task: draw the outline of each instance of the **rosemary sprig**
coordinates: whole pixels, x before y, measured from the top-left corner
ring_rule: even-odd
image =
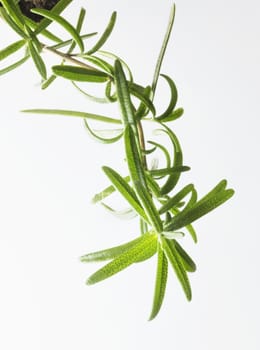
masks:
[[[163,60],[175,18],[175,4],[171,8],[169,22],[156,65],[151,86],[143,86],[134,80],[132,72],[126,63],[119,57],[102,49],[115,26],[117,12],[113,12],[104,31],[91,49],[86,50],[84,41],[96,33],[82,33],[83,24],[85,19],[85,9],[80,10],[76,28],[60,14],[70,4],[71,0],[59,0],[52,10],[34,9],[32,12],[45,18],[37,24],[23,15],[16,0],[1,0],[0,15],[20,39],[0,50],[0,62],[7,62],[7,65],[0,69],[0,75],[17,68],[30,58],[42,79],[42,87],[46,88],[58,78],[70,81],[78,91],[96,102],[117,103],[119,113],[118,117],[64,109],[29,109],[22,111],[27,113],[60,115],[82,118],[90,135],[102,143],[114,143],[123,138],[125,158],[128,166],[128,174],[122,175],[107,165],[102,168],[110,184],[93,198],[93,203],[100,203],[114,215],[119,217],[138,218],[140,222],[140,235],[125,244],[85,255],[80,260],[85,263],[92,261],[109,261],[87,279],[87,285],[94,284],[112,276],[131,265],[148,259],[157,254],[157,265],[153,304],[149,320],[157,317],[162,305],[166,289],[169,264],[176,275],[187,299],[191,301],[192,295],[188,274],[196,270],[196,264],[180,244],[178,239],[186,229],[197,243],[197,236],[192,223],[221,205],[233,196],[234,190],[226,189],[227,183],[224,179],[201,199],[197,201],[197,192],[193,184],[189,184],[176,191],[176,187],[183,172],[191,169],[183,163],[183,154],[179,140],[168,123],[174,121],[183,115],[183,108],[177,107],[178,95],[176,86],[172,78],[165,74],[160,74]],[[160,76],[166,80],[170,91],[170,101],[165,111],[158,115],[153,102],[155,94],[160,94],[157,88],[157,83]],[[169,139],[173,148],[172,154],[163,143],[150,140],[146,143],[144,126],[147,119],[153,123],[157,134],[165,134]],[[124,198],[129,207],[126,211],[116,211],[104,202],[113,192]],[[165,165],[161,168],[148,168],[147,158],[158,150],[165,156]],[[42,55],[43,50],[47,50],[61,59],[60,63],[51,68],[51,75]],[[104,93],[103,97],[90,95],[84,88],[77,86],[76,82],[82,82],[86,88],[91,84],[99,84]],[[65,41],[47,28],[53,22],[60,24],[68,36]],[[17,62],[9,64],[8,60],[15,53],[24,49],[23,55]],[[101,129],[93,129],[91,125],[92,120],[102,125]],[[40,35],[50,40],[51,44],[43,43]],[[116,125],[117,128],[104,129],[104,125]],[[73,52],[78,48],[79,52]],[[66,47],[66,52],[62,51]]]

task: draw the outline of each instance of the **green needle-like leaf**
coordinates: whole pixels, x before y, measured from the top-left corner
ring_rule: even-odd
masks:
[[[152,141],[148,141],[148,143],[153,145],[160,149],[163,153],[165,157],[166,161],[166,168],[170,168],[170,166],[171,160],[170,155],[166,147],[161,144],[157,142]]]
[[[122,124],[121,120],[100,115],[89,113],[77,111],[70,110],[50,109],[28,109],[26,110],[22,110],[22,112],[28,113],[39,114],[54,115],[58,115],[74,117],[84,118],[96,121],[103,122],[111,124]]]
[[[62,39],[55,35],[51,32],[45,29],[41,31],[41,35],[42,35],[48,39],[56,43],[62,43]],[[24,16],[24,18],[25,22],[31,30],[36,31],[34,30],[38,27],[38,23],[37,23],[28,17]],[[34,34],[35,36],[35,33]]]
[[[8,14],[18,27],[23,31],[24,31],[25,22],[24,21],[22,13],[19,7],[14,0],[1,0],[1,2],[4,8]]]
[[[35,49],[37,50],[39,54],[42,52],[43,46],[36,35],[34,33],[30,28],[31,27],[25,27],[25,31],[30,39],[27,41],[31,41],[34,45]]]
[[[115,62],[115,82],[117,95],[120,108],[121,112],[122,119],[125,125],[126,125],[130,124],[134,131],[135,135],[137,135],[138,134],[136,124],[132,102],[131,101],[129,87],[123,70],[121,62],[117,59]]]
[[[141,255],[136,258],[135,263],[140,263],[145,261],[149,259],[155,255],[157,251],[157,242],[155,239],[149,250],[144,250]]]
[[[38,51],[35,47],[32,41],[30,39],[28,42],[28,46],[29,52],[31,56],[38,71],[44,80],[46,80],[47,76],[46,68],[45,64],[40,55]]]
[[[88,99],[95,102],[100,103],[110,103],[110,102],[107,97],[99,97],[92,95],[88,93],[80,87],[79,88],[78,84],[73,81],[72,82],[73,86],[82,94]],[[108,85],[110,82],[107,83],[107,84]]]
[[[141,183],[144,188],[147,188],[147,184],[145,174],[143,167],[142,160],[141,160],[134,132],[129,124],[125,126],[125,147],[128,165],[130,174],[134,185],[140,183]]]
[[[141,235],[145,234],[148,230],[148,226],[146,222],[141,218],[140,219],[139,223],[140,225],[140,231]]]
[[[165,78],[169,85],[171,93],[171,98],[168,106],[164,113],[163,113],[155,119],[159,120],[164,121],[165,118],[169,117],[174,110],[175,107],[177,103],[178,95],[177,89],[175,84],[173,80],[168,76],[163,74],[160,75]]]
[[[149,109],[155,116],[155,108],[152,102],[149,97],[150,97],[151,92],[151,88],[150,86],[146,86],[143,90],[141,96],[138,97],[140,100],[141,101],[135,113],[136,118],[138,121],[145,117],[149,113]],[[147,99],[144,101],[142,101],[143,98]],[[133,93],[132,93],[133,95],[135,94]],[[131,81],[130,84],[131,86]]]
[[[63,41],[64,40],[59,40],[57,44],[50,46],[48,46],[49,48],[57,50],[64,47],[68,46],[76,42],[72,39],[70,39]],[[92,32],[92,33],[81,35],[81,39],[84,40],[96,35],[98,33],[96,32]]]
[[[142,259],[142,257],[147,255],[150,251],[154,252],[154,248],[157,244],[157,235],[148,233],[141,236],[136,244],[128,250],[124,252],[102,268],[89,277],[87,281],[87,285],[92,285],[112,276],[126,268],[135,262],[139,259]]]
[[[101,202],[101,205],[110,213],[117,218],[124,220],[130,220],[136,217],[137,215],[136,211],[135,211],[131,208],[126,209],[122,210],[116,210],[112,208],[112,207],[108,205],[103,202]]]
[[[183,161],[182,150],[179,141],[177,137],[170,128],[163,124],[160,125],[164,127],[164,128],[157,131],[158,132],[163,132],[167,134],[171,141],[174,149],[174,157],[172,166],[174,167],[178,167],[183,166]],[[169,176],[166,182],[162,187],[161,190],[161,194],[163,195],[167,194],[175,187],[178,182],[181,173],[180,172],[176,172]]]
[[[45,9],[34,8],[36,9],[32,9],[31,12],[38,14],[59,24],[64,28],[64,30],[68,32],[77,44],[82,52],[84,51],[84,44],[82,40],[82,39],[77,31],[69,22],[59,15]]]
[[[7,24],[21,37],[25,39],[29,38],[24,28],[16,24],[16,22],[9,16],[7,12],[4,8],[0,7],[0,11],[1,17],[3,17]]]
[[[157,61],[154,73],[152,85],[152,99],[153,99],[157,85],[158,80],[160,73],[161,67],[166,50],[168,43],[172,30],[174,22],[175,16],[175,3],[172,7],[170,14],[168,23],[166,31],[163,42]]]
[[[92,203],[95,204],[103,200],[109,196],[116,191],[116,189],[113,185],[109,186],[102,191],[96,194],[92,199]],[[123,178],[126,182],[128,182],[130,181],[130,177],[128,176],[127,176]],[[148,230],[144,231],[147,232]]]
[[[184,210],[187,210],[195,205],[197,201],[197,192],[195,188],[193,188],[191,192],[191,194],[190,198],[185,207]]]
[[[110,19],[108,24],[104,32],[100,38],[97,42],[91,49],[87,51],[87,54],[90,55],[97,51],[102,47],[109,37],[111,33],[113,30],[116,20],[116,16],[117,16],[116,12],[113,12]]]
[[[184,198],[194,189],[194,185],[192,184],[190,184],[186,186],[175,195],[171,198],[165,203],[163,205],[159,210],[160,215],[161,214],[165,213],[171,209],[175,206]]]
[[[90,253],[85,255],[80,258],[81,262],[94,262],[105,261],[114,259],[123,253],[130,250],[130,249],[134,247],[144,240],[143,236],[141,236],[133,240],[118,246],[103,250],[95,252]],[[150,233],[146,233],[146,237],[147,237],[151,234]]]
[[[165,123],[166,122],[174,121],[175,120],[179,118],[183,115],[184,111],[184,109],[183,108],[179,108],[175,110],[167,116],[162,118],[156,118],[157,120]]]
[[[111,78],[108,74],[101,71],[88,69],[86,68],[76,66],[64,65],[58,65],[52,67],[53,73],[58,76],[62,77],[69,80],[75,81],[88,82],[103,83],[109,80]]]
[[[172,240],[168,240],[168,242],[170,245],[174,245],[182,261],[184,267],[187,272],[195,272],[196,270],[196,265],[195,263],[185,250],[182,247],[178,242],[178,241],[174,239]]]
[[[113,186],[111,185],[107,187],[102,191],[96,194],[95,195],[92,199],[91,201],[94,205],[95,204],[101,201],[107,197],[109,196],[116,191],[116,188]],[[130,178],[129,176],[129,180],[130,182]]]
[[[157,264],[157,268],[155,286],[152,311],[150,315],[149,320],[151,320],[155,318],[159,312],[161,308],[164,298],[167,283],[168,269],[168,262],[163,250],[161,247],[160,243],[158,241],[158,251]]]
[[[57,15],[61,13],[73,0],[59,0],[55,6],[51,9],[52,14],[56,14]],[[43,20],[41,20],[36,29],[35,32],[36,35],[40,33],[51,23],[52,23],[52,20],[45,17]]]
[[[194,242],[195,243],[199,242],[198,241],[197,235],[195,230],[193,226],[190,224],[189,224],[185,226],[186,231],[187,230]],[[181,212],[178,208],[177,210],[177,206],[175,207],[170,210],[174,215],[178,215]],[[168,220],[167,223],[165,220],[165,226],[167,226],[167,224],[172,220]]]
[[[223,190],[219,192],[207,199],[197,202],[193,207],[188,210],[185,210],[176,215],[171,221],[164,229],[166,231],[170,231],[177,230],[189,224],[210,212],[225,202],[233,196],[234,192],[231,188],[227,190]]]
[[[107,99],[110,103],[113,103],[117,101],[117,96],[116,92],[113,92],[112,89],[112,82],[110,81],[106,84],[105,95]]]
[[[117,142],[123,135],[123,129],[105,130],[93,130],[89,125],[86,118],[85,120],[84,118],[84,123],[87,130],[91,137],[92,137],[97,141],[102,143],[109,144]],[[104,137],[105,134],[108,137]]]
[[[154,179],[148,172],[146,175],[147,184],[149,189],[150,192],[151,190],[151,194],[156,198],[159,198],[161,196],[160,191],[160,187],[156,181]]]
[[[109,58],[114,60],[114,63],[117,60],[119,60],[121,64],[125,69],[126,72],[128,76],[128,79],[127,79],[131,84],[133,81],[133,75],[131,71],[129,66],[128,65],[123,59],[116,55],[110,52],[102,50],[100,50],[99,49],[98,54]]]
[[[88,61],[89,62],[90,62],[103,70],[107,72],[111,75],[114,73],[114,69],[113,66],[108,63],[104,60],[96,56],[83,54],[84,55],[79,55]]]
[[[46,89],[56,80],[57,76],[53,74],[49,77],[49,78],[42,82],[41,87],[43,90]]]
[[[155,152],[157,147],[155,145],[153,148],[149,149],[142,150],[142,153],[146,155],[149,155]]]
[[[26,55],[26,56],[12,64],[2,69],[0,69],[0,76],[5,74],[17,68],[27,61],[30,57],[30,55]]]
[[[203,202],[207,201],[211,198],[213,197],[218,193],[223,192],[226,188],[227,184],[227,180],[223,179],[225,180],[222,180],[209,192],[197,202],[197,204],[201,204]]]
[[[189,171],[190,169],[190,167],[186,166],[177,166],[173,167],[159,169],[155,169],[149,170],[149,173],[154,176],[163,176],[175,174],[177,173],[178,175],[182,172]]]
[[[123,177],[122,177],[114,170],[108,167],[104,166],[102,168],[103,170],[114,186],[121,194],[139,215],[140,215],[147,223],[148,219],[134,191]]]
[[[195,243],[199,242],[198,241],[197,235],[195,230],[193,226],[190,224],[189,224],[185,226],[186,230],[188,231],[192,238],[194,242]]]
[[[146,181],[145,174],[137,146],[134,133],[130,125],[128,124],[125,129],[124,137],[125,141],[125,150],[130,176],[137,195],[140,201],[151,224],[159,234],[162,230],[162,223],[158,212],[153,202],[151,195],[150,195]]]
[[[81,8],[79,14],[76,27],[77,32],[81,32],[83,25],[86,15],[86,10],[83,8]]]
[[[83,43],[83,39],[82,36],[80,34],[83,24],[85,19],[86,13],[85,9],[81,8],[80,11],[77,22],[76,27],[76,31],[80,37]],[[68,55],[72,53],[75,48],[75,47],[77,43],[75,40],[72,40],[72,41],[69,48],[67,52]]]
[[[12,44],[1,50],[0,51],[0,61],[11,55],[17,51],[25,45],[26,41],[27,40],[19,40]]]
[[[147,91],[151,91],[151,90],[150,86],[148,89],[141,86],[135,83],[130,83],[129,86],[129,92],[134,96],[140,100],[149,111],[155,116],[156,112],[155,108],[152,102],[147,95]],[[138,115],[140,112],[139,110]]]
[[[166,239],[162,238],[162,246],[164,251],[172,266],[181,285],[186,296],[189,301],[192,299],[192,294],[189,280],[186,272],[183,265],[182,261],[176,248],[175,245],[171,244],[171,241]]]
[[[163,237],[164,237],[171,240],[174,239],[182,238],[186,235],[183,232],[179,231],[172,231],[174,232],[169,231],[165,231],[162,233]]]

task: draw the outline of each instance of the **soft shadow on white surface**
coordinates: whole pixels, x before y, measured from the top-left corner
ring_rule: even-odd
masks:
[[[185,238],[185,245],[197,262],[198,270],[191,278],[193,290],[193,302],[187,303],[178,284],[171,276],[163,309],[155,322],[147,322],[152,299],[155,267],[155,260],[136,266],[96,286],[88,287],[84,284],[87,277],[98,266],[80,264],[78,257],[87,252],[123,242],[136,235],[137,223],[120,222],[89,203],[91,196],[108,183],[99,168],[104,164],[121,168],[123,154],[113,146],[108,147],[96,143],[88,137],[81,121],[77,119],[24,115],[18,112],[23,108],[44,107],[68,108],[96,112],[101,111],[82,97],[66,82],[58,81],[49,90],[42,92],[39,86],[39,78],[29,64],[1,78],[0,153],[1,166],[0,179],[0,268],[1,278],[0,301],[0,347],[6,350],[58,349],[69,350],[81,348],[124,350],[172,347],[179,350],[192,348],[198,350],[243,349],[258,350],[260,345],[258,334],[259,314],[259,259],[258,204],[260,171],[258,163],[259,137],[259,57],[259,4],[255,1],[206,2],[185,0],[177,2],[176,24],[162,71],[175,79],[179,92],[179,105],[185,108],[185,116],[173,126],[182,143],[185,162],[193,168],[183,179],[183,183],[194,182],[201,196],[224,177],[236,191],[235,198],[196,224],[200,241],[195,247],[189,238]],[[107,46],[127,60],[139,81],[149,83],[166,25],[171,1],[75,1],[71,8],[74,17],[80,5],[87,7],[89,31],[103,29],[112,11],[118,8],[118,24]],[[1,47],[8,43],[12,34],[1,24]],[[156,103],[163,109],[168,100],[163,95]]]

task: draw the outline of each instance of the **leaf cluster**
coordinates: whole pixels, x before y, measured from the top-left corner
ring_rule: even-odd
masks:
[[[102,49],[114,27],[116,19],[116,11],[112,14],[104,31],[90,49],[86,48],[85,41],[97,33],[82,33],[83,24],[85,19],[85,10],[81,9],[75,26],[60,14],[70,4],[71,0],[60,0],[51,10],[41,9],[32,9],[33,13],[40,15],[44,18],[40,23],[35,23],[22,14],[15,0],[1,0],[0,16],[18,35],[20,39],[0,51],[0,61],[6,61],[16,52],[24,48],[24,53],[19,60],[0,69],[0,74],[6,73],[20,66],[26,61],[31,59],[42,79],[42,88],[46,89],[59,77],[71,82],[79,92],[98,103],[114,103],[118,105],[118,117],[97,114],[73,110],[53,109],[31,109],[23,111],[29,113],[60,115],[82,118],[89,134],[98,141],[104,143],[114,143],[120,140],[119,147],[123,144],[124,152],[129,174],[122,174],[106,165],[102,169],[110,184],[93,198],[93,203],[101,203],[105,209],[117,217],[130,219],[138,218],[140,223],[140,235],[131,241],[115,247],[81,256],[81,262],[108,262],[87,279],[87,284],[92,285],[116,274],[131,265],[149,259],[156,254],[157,262],[153,303],[150,319],[155,318],[162,305],[166,288],[169,265],[176,276],[187,299],[191,301],[192,295],[188,274],[196,270],[195,263],[178,241],[188,232],[196,244],[198,238],[192,223],[212,211],[232,197],[234,190],[226,189],[227,181],[223,180],[199,200],[194,184],[189,184],[176,191],[181,175],[190,169],[183,161],[181,144],[169,124],[184,115],[184,108],[177,107],[178,95],[176,85],[171,77],[161,73],[162,63],[173,25],[175,13],[175,5],[171,11],[169,21],[162,47],[160,51],[151,85],[143,86],[135,81],[128,65],[119,57]],[[157,83],[160,77],[166,81],[170,94],[169,102],[163,113],[158,114],[154,102],[155,94],[158,94]],[[172,150],[155,140],[145,140],[144,125],[152,122],[158,135],[166,136],[171,144]],[[106,199],[115,192],[124,199],[128,206],[126,210],[117,210],[106,204]],[[61,62],[51,68],[50,75],[41,53],[47,50],[60,58]],[[62,39],[48,29],[52,22],[59,24],[67,35],[66,39]],[[148,166],[148,158],[155,156],[160,151],[165,160],[164,166],[160,167],[156,161],[153,166]],[[94,96],[87,92],[88,84],[100,84],[103,96]],[[103,126],[96,130],[90,126],[93,120]],[[48,45],[42,42],[43,38],[49,41]]]

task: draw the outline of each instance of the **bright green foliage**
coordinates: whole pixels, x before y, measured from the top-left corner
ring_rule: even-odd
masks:
[[[158,243],[157,262],[157,268],[155,286],[154,295],[153,306],[149,320],[151,320],[155,318],[159,312],[162,305],[165,293],[167,283],[168,271],[168,261],[164,251],[159,241]]]
[[[138,246],[142,243],[148,239],[150,239],[151,234],[146,233],[146,234],[135,239],[125,244],[115,247],[101,251],[90,253],[86,255],[81,257],[81,261],[84,262],[93,262],[110,260],[114,259],[118,257],[122,254],[126,252],[133,250],[131,249]],[[152,239],[153,242],[157,242],[156,238],[153,234]],[[152,253],[155,254],[156,250],[156,246],[155,244],[155,249],[151,249]]]
[[[193,190],[194,186],[195,185],[190,184],[186,186],[172,197],[169,199],[168,199],[166,203],[165,202],[161,208],[160,207],[159,213],[162,214],[167,212],[172,208],[183,200],[183,198]]]
[[[89,134],[96,140],[103,143],[122,142],[117,144],[122,148],[129,173],[123,175],[108,166],[101,167],[109,182],[106,188],[94,196],[92,203],[99,203],[112,214],[122,219],[138,219],[140,224],[140,234],[134,239],[118,246],[85,255],[81,258],[82,262],[109,262],[88,278],[87,284],[94,284],[110,277],[132,265],[144,261],[157,254],[157,265],[153,303],[150,320],[154,319],[161,309],[166,289],[169,265],[179,281],[187,299],[191,301],[192,293],[188,275],[196,270],[196,264],[178,241],[187,230],[196,244],[197,236],[192,223],[227,201],[235,192],[231,189],[226,189],[227,183],[224,179],[207,194],[199,200],[195,187],[192,183],[178,189],[179,180],[183,172],[191,169],[183,163],[183,152],[179,141],[169,124],[183,115],[184,109],[178,106],[178,92],[172,77],[161,73],[161,67],[174,22],[175,6],[171,9],[169,22],[156,65],[151,85],[144,86],[136,82],[128,65],[119,57],[113,53],[102,50],[115,25],[117,14],[113,12],[104,31],[99,37],[91,49],[85,50],[84,41],[97,33],[82,33],[86,13],[84,9],[80,10],[76,27],[60,15],[72,0],[60,0],[51,11],[36,9],[32,10],[45,18],[38,24],[22,15],[16,0],[1,0],[0,15],[9,27],[17,34],[18,38],[15,42],[0,50],[0,63],[4,62],[5,67],[0,67],[0,76],[19,67],[26,61],[31,58],[42,80],[42,88],[46,89],[58,78],[67,79],[66,83],[72,83],[81,94],[92,100],[102,104],[114,103],[118,105],[118,112],[111,116],[73,110],[55,109],[29,109],[22,111],[27,113],[59,115],[82,118]],[[164,79],[169,89],[170,99],[163,113],[158,115],[153,101],[156,94],[161,92],[156,90],[159,77]],[[171,145],[170,150],[166,145],[154,140],[145,141],[144,127],[146,122],[153,123],[156,135],[166,136]],[[111,195],[120,195],[127,205],[127,209],[116,210],[104,201]],[[57,64],[49,69],[44,60],[43,51],[48,51],[61,58]],[[63,40],[47,28],[53,21],[62,26],[67,37]],[[156,162],[150,167],[148,160],[159,152],[162,154],[165,161],[163,166],[159,168]],[[95,97],[87,92],[89,84],[98,84],[103,94]],[[24,50],[22,57],[13,63],[7,62],[16,52]],[[92,125],[93,121],[102,127],[95,130]],[[47,38],[50,43],[46,44],[42,42],[42,38]]]
[[[110,20],[103,34],[102,35],[93,47],[88,52],[87,50],[87,55],[91,55],[95,52],[99,50],[105,43],[109,37],[113,30],[114,26],[116,22],[116,18],[117,14],[116,12],[113,12],[111,16]]]
[[[79,47],[82,53],[84,50],[84,44],[77,30],[67,21],[62,17],[61,16],[56,14],[51,11],[46,10],[42,9],[34,9],[30,11],[37,14],[38,14],[52,21],[56,22],[62,26],[71,36],[72,38]]]
[[[174,270],[179,281],[188,300],[190,301],[192,297],[191,286],[182,260],[172,240],[170,240],[162,238],[162,247],[173,269]]]
[[[24,46],[26,42],[25,40],[20,40],[10,45],[4,49],[0,51],[0,61],[6,58],[14,53]]]
[[[39,52],[32,41],[33,40],[29,40],[28,42],[28,46],[29,52],[39,73],[42,77],[45,81],[47,77],[47,73],[45,64],[40,55]]]
[[[178,253],[180,257],[184,267],[186,271],[191,272],[195,272],[196,270],[196,265],[192,259],[182,247],[175,239],[174,239],[170,241],[169,240],[170,244],[174,245],[176,250]]]
[[[68,7],[68,6],[73,0],[59,0],[56,5],[52,8],[51,13],[54,14],[58,15],[64,10]],[[45,17],[39,24],[38,23],[35,29],[35,34],[43,34],[44,30],[52,23],[52,20],[48,18]]]
[[[169,85],[169,86],[171,93],[171,98],[168,106],[164,113],[160,114],[162,115],[157,116],[157,120],[164,121],[169,119],[174,111],[177,103],[178,95],[177,89],[174,82],[169,76],[162,74],[160,75],[165,78]]]
[[[146,259],[147,255],[149,257],[155,253],[157,244],[157,239],[156,234],[152,233],[146,233],[140,237],[133,243],[131,242],[130,246],[126,250],[122,252],[118,255],[109,263],[89,277],[87,281],[88,285],[94,284],[114,275],[119,272],[141,259]]]
[[[126,180],[125,180],[114,170],[108,167],[103,166],[103,170],[114,186],[121,195],[126,199],[128,203],[145,221],[149,223],[149,221],[146,214],[139,201],[137,195],[132,187],[128,184]]]
[[[58,76],[66,79],[74,81],[87,82],[91,82],[102,83],[106,82],[109,78],[109,77],[106,73],[81,67],[70,66],[66,65],[61,65],[59,66],[53,66],[52,69],[53,73]]]

